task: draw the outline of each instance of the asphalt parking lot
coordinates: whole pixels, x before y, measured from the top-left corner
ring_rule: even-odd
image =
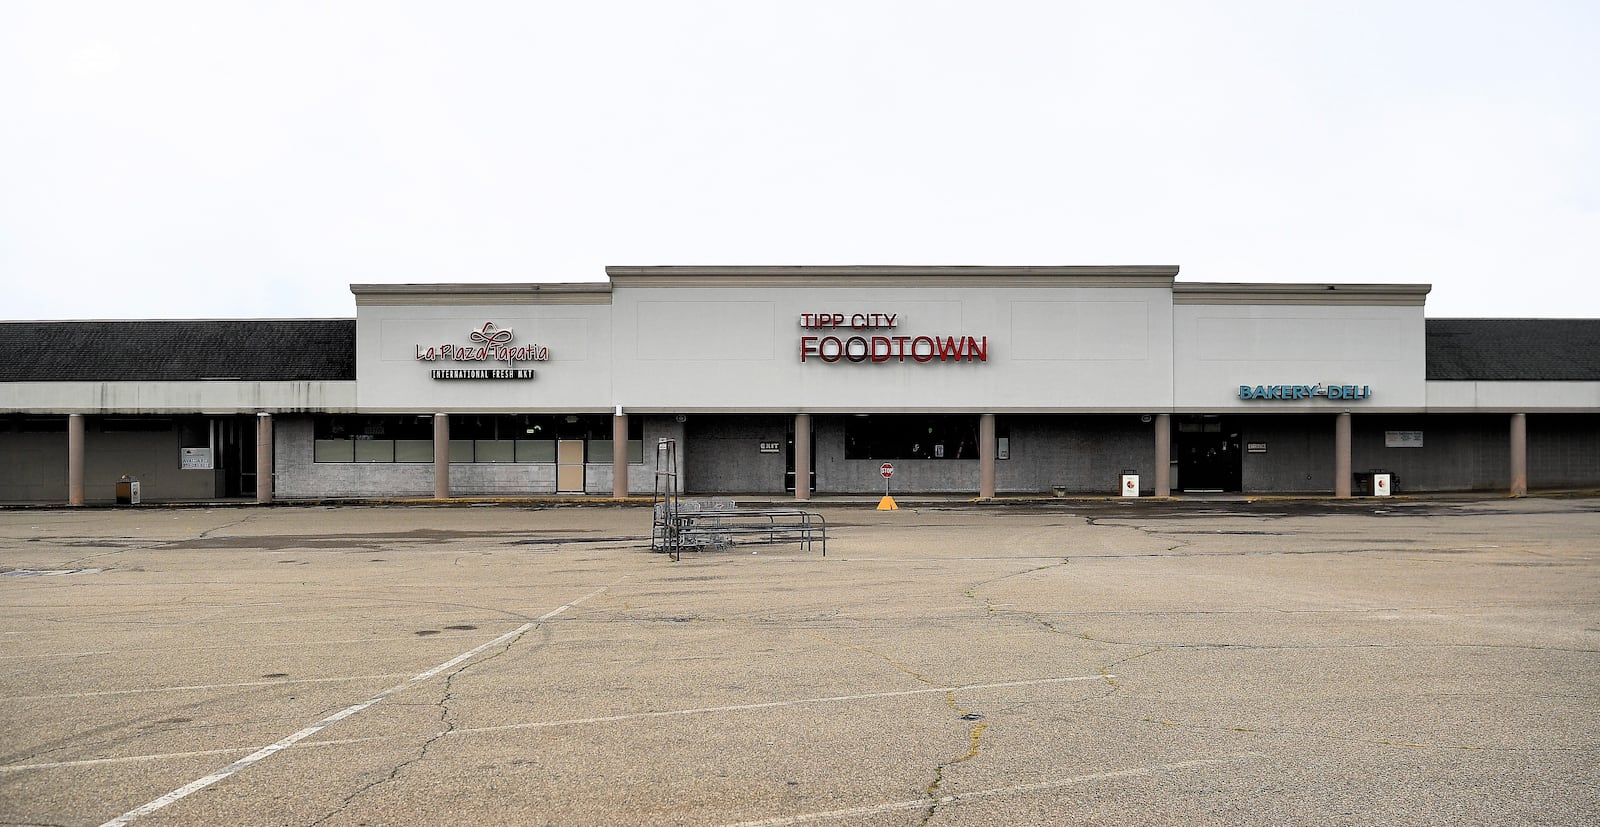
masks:
[[[831,527],[826,557],[784,545],[745,544],[671,560],[649,551],[647,507],[242,507],[0,511],[0,822],[11,824],[288,825],[548,824],[553,825],[1596,824],[1600,811],[1600,501],[1539,498],[1337,504],[1117,502],[925,507],[878,513],[868,505],[819,505]]]

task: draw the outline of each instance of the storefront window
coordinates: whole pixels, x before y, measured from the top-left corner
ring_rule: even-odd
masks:
[[[432,416],[405,415],[401,416],[321,416],[314,419],[314,461],[319,462],[391,463],[398,462],[433,462]]]
[[[554,463],[557,440],[585,440],[589,457],[609,462],[612,442],[612,417],[608,415],[470,415],[450,415],[449,461],[453,463]],[[315,418],[314,457],[316,462],[390,463],[397,462],[433,463],[433,416],[406,415],[402,416],[324,416]],[[630,462],[643,462],[642,420],[630,416],[628,454]]]
[[[977,459],[977,417],[969,415],[869,415],[847,417],[845,429],[845,458],[865,460],[901,460],[924,459],[934,460]]]

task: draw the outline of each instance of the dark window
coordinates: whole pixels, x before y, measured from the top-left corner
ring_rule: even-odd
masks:
[[[17,431],[24,433],[65,433],[68,429],[68,417],[27,417],[20,419],[17,423]]]
[[[846,443],[845,458],[867,460],[956,459],[977,459],[977,417],[969,415],[868,415],[847,417],[845,431]]]
[[[428,415],[372,416],[348,415],[317,416],[314,421],[315,439],[386,439],[431,440],[433,436],[432,417]]]
[[[105,433],[132,432],[166,432],[173,430],[173,421],[169,419],[147,418],[103,418],[99,420],[100,432]]]

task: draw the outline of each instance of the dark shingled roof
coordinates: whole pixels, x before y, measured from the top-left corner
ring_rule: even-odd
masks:
[[[352,318],[321,320],[235,320],[0,322],[0,382],[46,382],[189,381],[205,379],[234,379],[245,381],[346,381],[355,379],[355,322]]]
[[[1600,319],[1427,319],[1426,324],[1426,376],[1428,380],[1459,381],[1600,381]]]

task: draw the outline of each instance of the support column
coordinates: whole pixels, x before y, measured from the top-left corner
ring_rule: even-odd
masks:
[[[448,499],[450,495],[449,466],[449,418],[447,414],[435,413],[434,418],[433,438],[434,442],[434,470],[435,476],[434,495],[435,499]]]
[[[1154,493],[1156,497],[1171,497],[1170,473],[1171,453],[1171,426],[1169,414],[1156,414],[1155,419],[1155,446]]]
[[[1513,413],[1510,422],[1510,469],[1511,475],[1510,496],[1526,496],[1527,490],[1526,413]]]
[[[1335,432],[1335,449],[1334,494],[1336,498],[1351,498],[1352,475],[1351,464],[1351,415],[1347,412],[1337,414]]]
[[[618,405],[613,420],[613,454],[612,458],[613,472],[613,498],[626,498],[629,494],[628,465],[628,438],[629,434],[628,417]]]
[[[71,414],[68,418],[68,460],[69,504],[73,506],[82,506],[85,501],[84,471],[85,467],[85,420],[83,414]]]
[[[257,422],[256,447],[256,502],[260,504],[272,503],[273,499],[274,470],[273,425],[272,414],[265,412],[259,412]]]
[[[996,458],[997,448],[995,415],[991,413],[980,414],[978,433],[978,455],[980,466],[979,499],[991,499],[995,496]]]
[[[795,487],[795,500],[809,500],[811,496],[811,419],[809,414],[796,414],[794,431]]]

